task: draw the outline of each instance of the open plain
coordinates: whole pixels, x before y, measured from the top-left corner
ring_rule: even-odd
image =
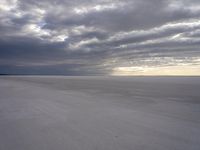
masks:
[[[96,150],[195,150],[200,150],[200,77],[78,77],[46,76],[2,76],[0,79],[0,150]]]

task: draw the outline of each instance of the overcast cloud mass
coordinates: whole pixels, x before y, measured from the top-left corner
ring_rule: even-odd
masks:
[[[0,0],[0,73],[5,74],[47,74],[70,75],[144,75],[148,74],[163,75],[175,75],[200,75],[200,0]]]

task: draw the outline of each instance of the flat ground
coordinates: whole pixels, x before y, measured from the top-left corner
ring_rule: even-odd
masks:
[[[46,77],[48,76],[40,77],[22,77],[10,77],[2,76],[0,79],[0,150],[146,150],[200,150],[200,77]]]

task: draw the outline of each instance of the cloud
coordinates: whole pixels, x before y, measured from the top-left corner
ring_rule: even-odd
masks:
[[[53,74],[82,75],[113,74],[113,70],[123,70],[129,68],[129,72],[135,73],[135,71],[142,73],[136,68],[158,68],[174,66],[176,69],[181,65],[195,66],[199,65],[200,52],[199,48],[200,44],[200,2],[197,0],[117,0],[76,0],[72,1],[60,0],[1,0],[0,5],[0,73]]]

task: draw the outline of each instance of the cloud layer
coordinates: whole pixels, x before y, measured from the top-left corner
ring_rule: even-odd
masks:
[[[200,48],[200,1],[196,0],[98,0],[45,0],[41,1],[37,0],[0,0],[0,73],[13,74],[53,74],[76,75],[116,75],[124,74],[129,75],[140,74],[144,74],[150,70],[150,72],[160,70],[158,69],[166,68],[180,72],[180,67],[189,68],[190,74],[200,74]],[[195,68],[193,73],[192,68]]]

